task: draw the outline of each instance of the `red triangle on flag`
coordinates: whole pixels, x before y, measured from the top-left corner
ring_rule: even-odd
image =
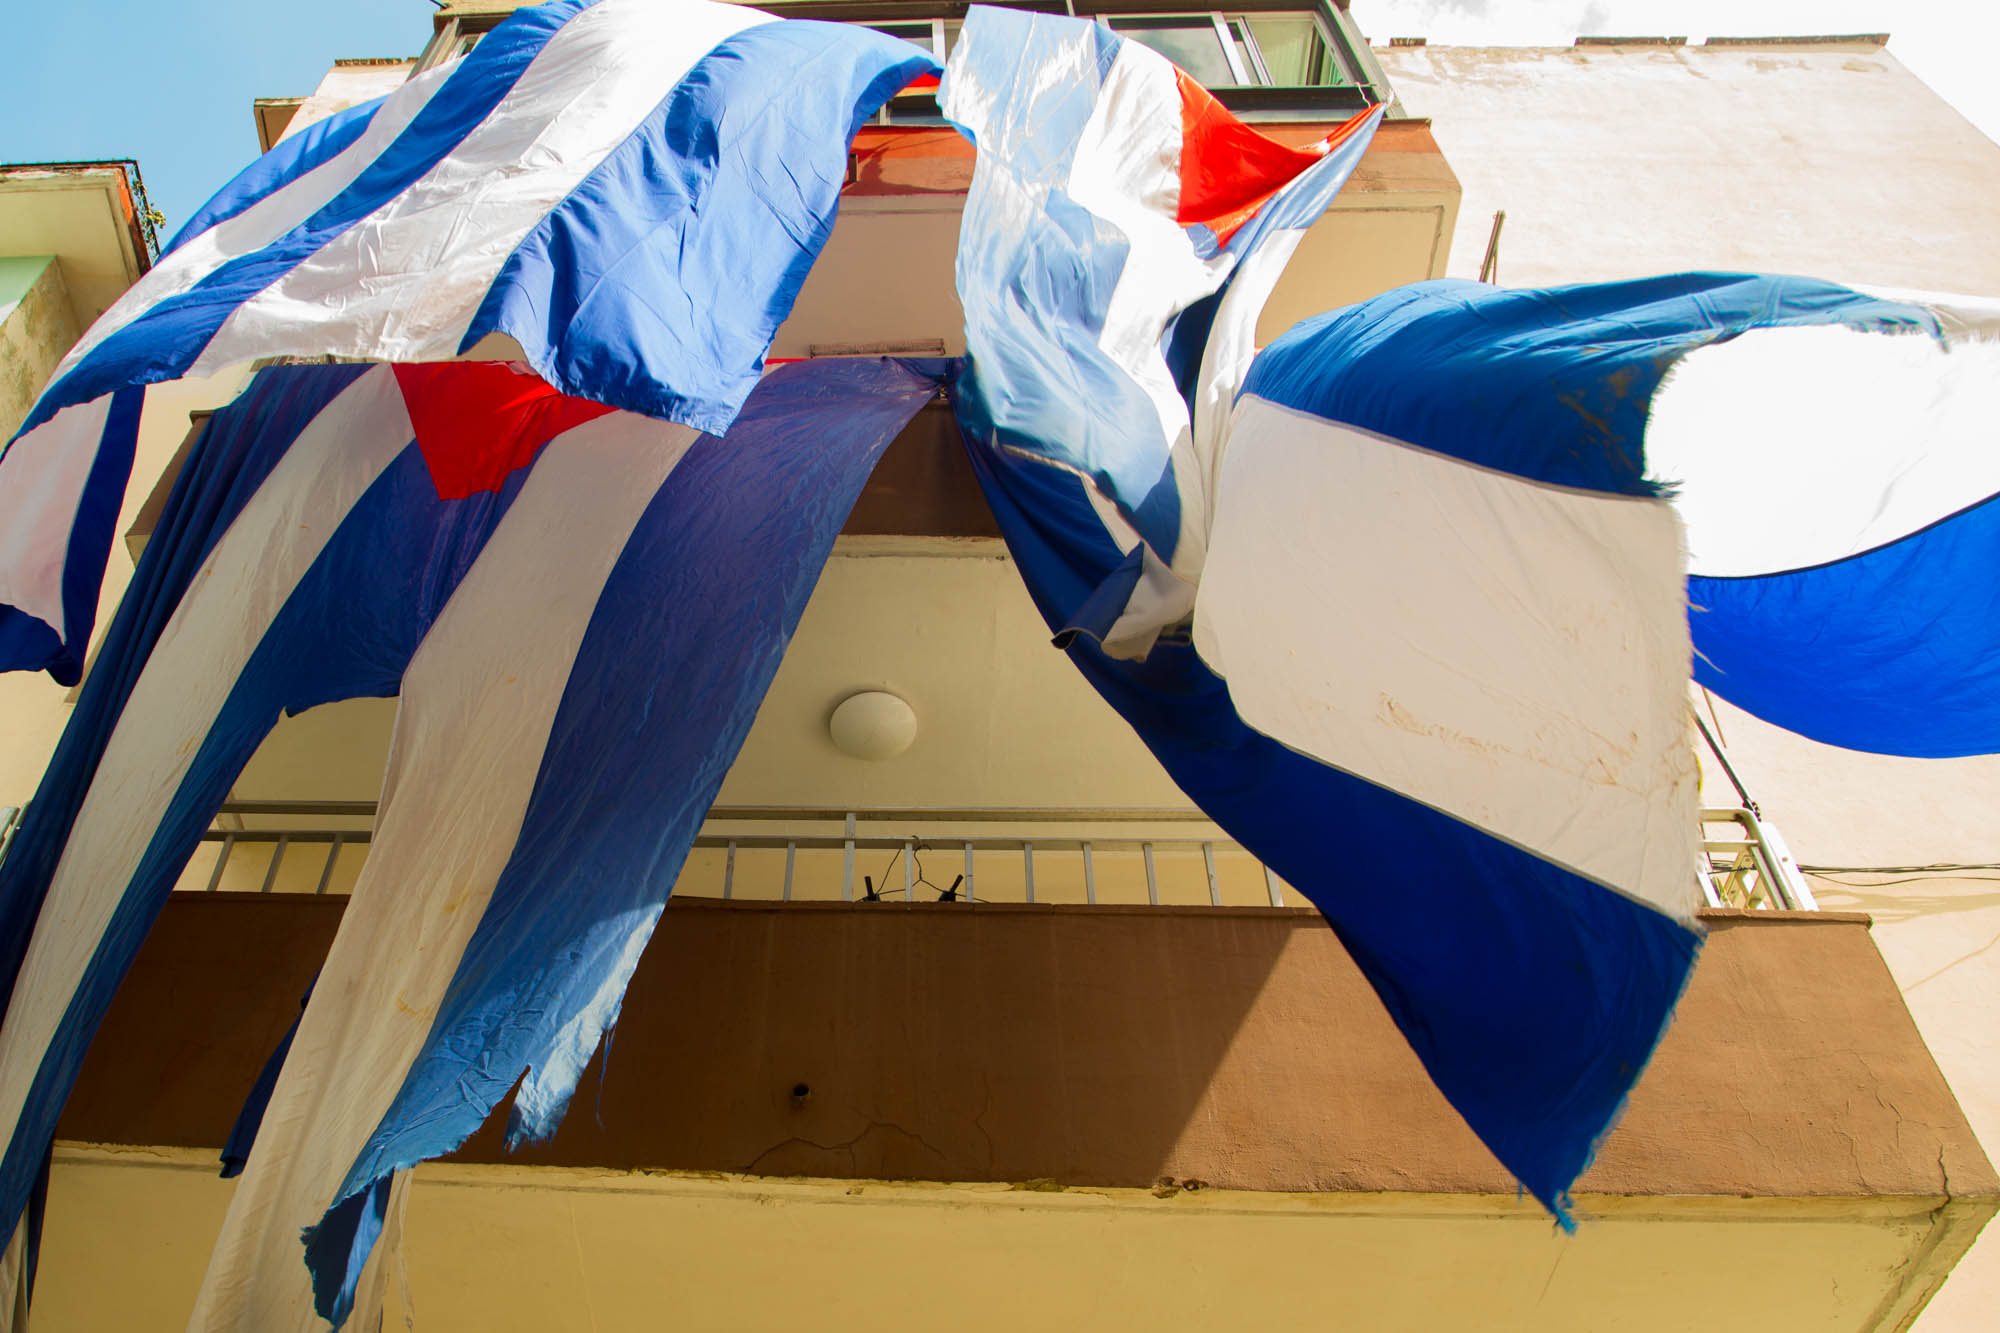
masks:
[[[1208,227],[1222,245],[1277,192],[1359,129],[1374,108],[1359,113],[1318,143],[1296,148],[1277,142],[1236,118],[1204,87],[1178,68],[1176,72],[1182,107],[1181,195],[1176,220],[1184,226],[1198,223]]]
[[[562,394],[525,368],[502,362],[446,362],[393,365],[419,447],[440,497],[450,500],[499,489],[513,472],[530,464],[542,446],[556,436],[614,410],[604,404]]]

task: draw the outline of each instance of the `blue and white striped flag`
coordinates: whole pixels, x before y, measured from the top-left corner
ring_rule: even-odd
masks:
[[[74,347],[0,461],[0,669],[47,669],[65,683],[78,678],[137,425],[137,386],[281,354],[411,362],[450,359],[504,334],[496,359],[522,357],[559,390],[709,432],[724,430],[757,379],[767,347],[831,229],[853,130],[901,87],[938,66],[916,46],[855,25],[778,20],[755,9],[700,0],[550,0],[500,23],[468,56],[415,77],[394,94],[310,126],[247,169],[189,222],[155,266]]]
[[[1272,193],[1220,247],[1181,207],[1193,137],[1177,133],[1174,73],[1145,48],[1069,20],[973,11],[945,75],[945,109],[980,146],[958,269],[970,353],[957,408],[986,491],[1030,589],[1070,656],[1205,811],[1322,909],[1445,1094],[1506,1167],[1557,1215],[1668,1023],[1698,953],[1697,780],[1685,699],[1690,670],[1740,704],[1822,740],[1918,755],[2000,749],[2000,616],[1982,573],[2000,557],[1994,347],[1940,339],[1987,318],[1970,305],[1951,313],[1802,280],[1700,275],[1530,293],[1459,282],[1422,283],[1300,325],[1251,358],[1250,343],[1275,236],[1312,221],[1342,177],[1338,151]],[[1697,578],[1686,580],[1684,516]]]
[[[0,876],[0,940],[13,997],[0,1032],[0,1211],[18,1217],[93,1032],[155,916],[241,768],[280,715],[341,698],[401,695],[371,851],[273,1094],[226,1223],[194,1327],[303,1331],[371,1307],[363,1272],[390,1210],[394,1173],[461,1143],[514,1088],[513,1140],[551,1134],[628,981],[695,833],[748,728],[838,531],[880,452],[937,387],[933,376],[890,361],[817,361],[779,368],[755,391],[726,439],[558,395],[533,377],[492,363],[271,369],[211,422],[186,467]]]
[[[1951,297],[1876,294],[1816,280],[1728,274],[1687,274],[1613,284],[1509,292],[1468,282],[1421,283],[1303,324],[1260,357],[1247,393],[1489,469],[1571,487],[1667,497],[1685,527],[1694,678],[1745,709],[1802,735],[1850,749],[1925,758],[2000,751],[2000,601],[1986,572],[2000,560],[2000,325],[1992,304]]]

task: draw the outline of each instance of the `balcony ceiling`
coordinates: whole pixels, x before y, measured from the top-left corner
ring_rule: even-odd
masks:
[[[78,328],[86,328],[141,275],[146,265],[134,222],[133,203],[122,166],[107,164],[60,168],[29,165],[0,165],[0,255],[52,255],[58,257]]]

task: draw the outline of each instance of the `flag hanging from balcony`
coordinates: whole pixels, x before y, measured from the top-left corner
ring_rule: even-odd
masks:
[[[457,1146],[513,1089],[512,1141],[553,1133],[576,1079],[609,1022],[703,816],[742,740],[840,527],[881,450],[937,388],[934,377],[896,362],[836,360],[780,367],[754,391],[726,440],[559,394],[531,375],[496,363],[269,369],[211,422],[187,464],[0,876],[0,957],[14,997],[0,1031],[0,1211],[18,1217],[90,1038],[139,944],[240,769],[279,716],[340,698],[401,695],[370,856],[291,1047],[225,1226],[193,1327],[307,1330],[369,1308],[361,1273],[391,1210],[394,1173]]]
[[[980,146],[958,266],[969,353],[957,404],[986,491],[1030,589],[1074,661],[1206,812],[1322,909],[1447,1097],[1519,1180],[1556,1213],[1651,1055],[1697,955],[1696,776],[1685,714],[1691,648],[1680,522],[1662,492],[1677,485],[1696,534],[1723,528],[1734,461],[1811,392],[1802,369],[1829,340],[1861,339],[1856,355],[1921,360],[1935,383],[1944,349],[1884,333],[1939,327],[1925,312],[1819,283],[1700,275],[1546,293],[1509,293],[1470,283],[1421,284],[1299,326],[1252,359],[1252,328],[1295,228],[1318,216],[1367,128],[1314,164],[1239,151],[1212,158],[1186,82],[1150,52],[1084,24],[975,11],[946,70],[945,110]],[[1943,726],[1973,748],[2000,749],[2000,733],[1969,710],[1995,707],[1999,615],[1956,582],[1974,552],[1995,553],[1976,516],[1995,485],[1912,408],[1905,447],[1874,458],[1823,547],[1856,553],[1971,505],[1929,556],[1932,593],[1914,617],[1881,616],[1824,662],[1783,651],[1787,624],[1815,633],[1837,613],[1838,584],[1784,570],[1807,550],[1815,514],[1760,534],[1756,585],[1695,579],[1695,633],[1741,677],[1722,692],[1820,736],[1861,732],[1821,713],[1836,696],[1900,714],[1871,747],[1930,754],[1913,717],[1950,688],[1963,703]],[[1797,387],[1778,390],[1771,360],[1735,361],[1728,339],[1763,325],[1819,325],[1761,331]],[[1685,382],[1658,396],[1680,451],[1652,446],[1647,414],[1662,376],[1686,353]],[[1886,524],[1869,507],[1921,456],[1925,481]],[[1249,201],[1218,230],[1186,202],[1205,190]],[[1809,467],[1818,429],[1791,434],[1766,471]],[[1890,699],[1866,658],[1882,649],[1909,654],[1892,684],[1918,696]],[[1949,605],[1957,610],[1947,664],[1917,649]],[[1762,378],[1766,423],[1723,419]],[[1985,361],[1961,368],[1964,382],[1995,380]],[[1912,568],[1898,551],[1873,580]]]
[[[1518,1179],[1556,1211],[1656,1042],[1695,958],[1695,768],[1684,721],[1688,649],[1675,518],[1649,491],[1599,493],[1462,465],[1446,440],[1405,448],[1316,417],[1310,403],[1251,396],[1255,324],[1280,269],[1354,164],[1375,122],[1364,118],[1322,155],[1242,152],[1246,128],[1213,134],[1220,112],[1191,110],[1188,86],[1155,54],[1094,27],[1041,16],[973,14],[946,69],[944,109],[980,146],[958,264],[969,357],[956,404],[983,484],[1029,588],[1075,662],[1204,811],[1324,912],[1445,1094]],[[1220,228],[1189,213],[1189,194],[1242,199]]]
[[[468,56],[415,77],[393,94],[311,126],[253,164],[191,219],[158,262],[73,348],[0,460],[0,670],[46,668],[63,684],[77,681],[133,449],[141,385],[282,354],[410,362],[452,359],[496,334],[561,391],[706,431],[724,430],[756,381],[768,343],[830,231],[854,129],[902,86],[937,69],[935,58],[909,43],[854,25],[777,20],[752,8],[694,0],[551,0],[500,23]]]
[[[1222,385],[1189,377],[1203,349],[1180,342],[1171,293],[1156,283],[1145,370],[1186,392],[1186,416],[1162,411],[1163,430],[1124,429],[1124,473],[1087,454],[1091,433],[1011,388],[1033,356],[1079,366],[1066,389],[1105,373],[1102,347],[1139,245],[1075,223],[1079,200],[1050,187],[1051,138],[1121,142],[1109,71],[1133,52],[1072,62],[1089,115],[1009,97],[968,30],[946,76],[946,104],[983,146],[965,250],[989,261],[963,288],[970,360],[957,404],[983,483],[1030,589],[1074,660],[1207,814],[1320,906],[1448,1098],[1527,1189],[1556,1212],[1639,1077],[1695,961],[1694,778],[1684,703],[1688,664],[1727,697],[1816,738],[1909,755],[2000,750],[2000,617],[1971,574],[1994,559],[1994,348],[1960,337],[1970,318],[1807,280],[1702,274],[1548,292],[1507,292],[1468,282],[1422,283],[1297,326]],[[1827,364],[1849,364],[1861,397],[1894,377],[1888,416],[1839,399],[1807,412]],[[1762,525],[1743,505],[1771,506],[1770,479],[1805,471],[1827,498]],[[1160,625],[1147,579],[1164,567],[1188,583],[1188,615]],[[1059,314],[1024,317],[1005,292],[1045,288]],[[1686,584],[1676,503],[1687,517],[1698,576]],[[1183,530],[1157,521],[1174,491]],[[1204,401],[1227,410],[1203,434]],[[1813,466],[1862,453],[1863,466]],[[1827,648],[1802,657],[1793,635]]]

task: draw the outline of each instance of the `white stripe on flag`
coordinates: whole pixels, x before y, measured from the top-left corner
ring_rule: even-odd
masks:
[[[1759,328],[1684,355],[1653,396],[1644,442],[1649,474],[1676,489],[1676,506],[1687,526],[1690,571],[1709,578],[1783,573],[1834,561],[1896,541],[2000,491],[2000,343],[1975,338],[1947,348],[1923,333],[1866,332],[1840,327]]]
[[[1066,188],[1072,199],[1114,229],[1130,246],[1107,306],[1097,345],[1147,392],[1160,416],[1163,434],[1169,441],[1185,427],[1187,412],[1159,350],[1166,320],[1184,304],[1212,290],[1225,268],[1202,260],[1176,219],[1181,195],[1181,102],[1172,64],[1140,44],[1126,40],[1106,73],[1090,116],[1080,132]]]
[[[41,1061],[144,854],[234,685],[276,615],[355,501],[412,439],[402,394],[389,367],[378,367],[355,381],[309,423],[216,545],[160,636],[108,743],[47,892],[0,1034],[0,1126],[16,1127]]]
[[[66,642],[70,631],[64,613],[63,580],[71,533],[108,417],[112,398],[107,395],[62,411],[13,443],[0,458],[0,604],[10,605],[52,626]]]
[[[1677,519],[1665,502],[1550,487],[1487,470],[1245,396],[1240,403],[1222,471],[1214,536],[1194,621],[1198,651],[1226,682],[1243,721],[1293,749],[1454,816],[1496,837],[1687,921],[1694,910],[1695,765],[1687,737],[1685,685],[1690,657]]]
[[[1154,627],[1183,618],[1191,607],[1206,541],[1207,515],[1199,502],[1207,483],[1186,447],[1191,429],[1189,410],[1161,350],[1168,319],[1215,290],[1233,266],[1233,258],[1202,259],[1179,221],[1183,145],[1182,104],[1175,68],[1166,58],[1137,42],[1124,38],[1099,90],[1092,114],[1079,135],[1067,188],[1073,199],[1122,234],[1130,247],[1107,307],[1098,345],[1145,392],[1157,413],[1182,508],[1170,575],[1164,566],[1150,567],[1146,588],[1134,596],[1139,608],[1120,621],[1137,619]],[[1134,646],[1143,652],[1158,631],[1150,627]]]
[[[1939,322],[1941,332],[1947,342],[1955,344],[1972,338],[2000,336],[2000,297],[1889,288],[1857,283],[1847,283],[1853,290],[1886,299],[1925,307]]]
[[[605,580],[658,487],[698,435],[687,428],[615,413],[578,427],[550,442],[509,510],[419,648],[407,671],[370,853],[280,1076],[215,1251],[190,1329],[320,1330],[299,1240],[301,1228],[318,1223],[405,1081],[517,840],[552,724]]]
[[[163,257],[103,314],[66,355],[49,382],[53,384],[100,343],[154,305],[185,292],[229,260],[261,250],[291,232],[351,185],[403,132],[450,75],[453,67],[438,67],[408,82],[378,108],[367,129],[341,153],[269,194],[240,213],[191,238],[171,254]]]
[[[757,10],[723,4],[601,0],[556,31],[492,112],[425,176],[232,312],[189,372],[196,375],[249,357],[292,352],[413,361],[451,359],[500,268],[531,229],[633,131],[699,60],[729,35],[773,19]]]

